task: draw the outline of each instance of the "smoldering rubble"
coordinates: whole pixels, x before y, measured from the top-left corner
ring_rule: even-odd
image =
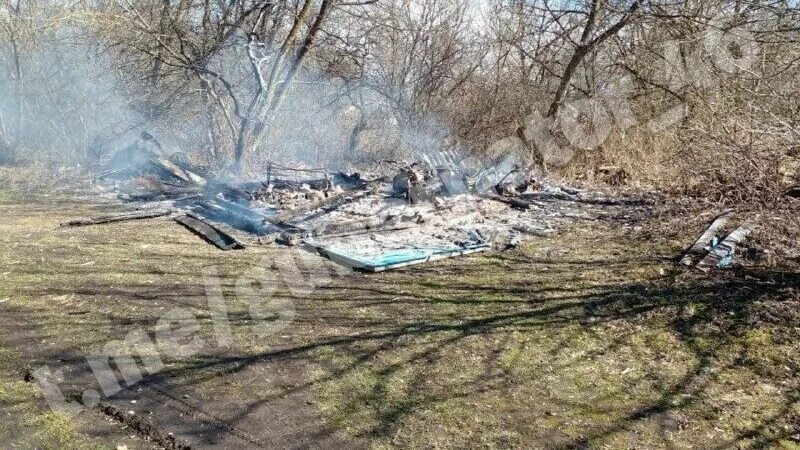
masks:
[[[223,250],[241,249],[253,245],[300,246],[353,269],[376,272],[489,250],[501,251],[510,249],[531,238],[557,234],[573,221],[614,218],[624,223],[649,212],[651,203],[648,199],[620,197],[568,187],[539,176],[535,170],[515,166],[503,173],[465,168],[456,163],[433,166],[430,162],[386,160],[364,165],[356,172],[347,173],[302,165],[270,163],[256,179],[244,182],[219,177],[193,164],[179,153],[166,158],[148,134],[136,143],[112,156],[105,170],[93,176],[94,189],[98,194],[110,196],[130,206],[130,210],[120,214],[72,220],[62,226],[80,226],[129,220],[162,217],[171,218],[201,238]]]

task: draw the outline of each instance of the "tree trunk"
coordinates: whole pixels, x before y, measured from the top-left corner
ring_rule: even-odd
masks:
[[[609,38],[617,34],[631,19],[638,9],[640,0],[635,0],[619,21],[594,39],[590,39],[594,32],[594,28],[600,5],[600,0],[593,0],[591,9],[579,43],[565,69],[553,100],[548,110],[546,117],[555,117],[563,101],[569,86],[576,70],[587,54]]]
[[[11,129],[11,133],[14,137],[10,140],[11,144],[10,153],[15,153],[21,143],[23,134],[24,120],[24,104],[23,100],[24,82],[22,71],[21,59],[18,44],[15,36],[11,36],[11,41],[12,53],[14,65],[15,89],[15,100],[16,118],[15,129]]]
[[[250,125],[248,119],[242,118],[244,119],[240,119],[240,123],[237,140],[234,150],[234,168],[235,172],[240,173],[244,168],[244,162],[248,147],[247,143],[248,139]]]
[[[348,149],[348,154],[351,159],[355,158],[357,154],[358,146],[360,142],[360,137],[362,132],[366,130],[367,124],[363,111],[359,108],[358,121],[351,131],[349,138]]]
[[[314,22],[311,25],[282,83],[277,88],[272,84],[283,69],[276,64],[281,64],[280,59],[275,62],[268,80],[264,80],[258,68],[254,66],[254,71],[264,92],[259,93],[252,105],[258,111],[254,117],[250,116],[246,119],[242,119],[237,144],[235,150],[235,170],[239,172],[244,169],[244,165],[247,155],[262,144],[269,124],[279,109],[288,90],[295,79],[327,16],[333,4],[333,0],[323,0]],[[288,50],[298,31],[301,23],[309,14],[311,0],[307,1],[281,50],[281,54]]]

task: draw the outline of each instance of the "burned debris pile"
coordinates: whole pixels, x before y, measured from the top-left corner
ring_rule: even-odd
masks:
[[[169,216],[195,234],[223,250],[238,249],[250,245],[278,244],[304,247],[345,266],[368,271],[381,271],[443,258],[496,249],[512,248],[528,237],[552,235],[576,219],[595,220],[603,215],[630,218],[648,211],[648,202],[642,199],[616,198],[550,184],[533,173],[516,167],[508,173],[493,177],[454,165],[433,167],[423,162],[384,161],[365,167],[358,173],[331,172],[320,168],[270,164],[259,179],[247,182],[235,182],[219,178],[179,157],[165,157],[158,151],[147,147],[155,144],[144,136],[138,144],[115,154],[106,171],[95,176],[95,188],[134,206],[135,210],[114,216],[80,219],[63,224],[70,226]]]

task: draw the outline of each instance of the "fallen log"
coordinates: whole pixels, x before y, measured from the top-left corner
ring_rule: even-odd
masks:
[[[160,217],[169,215],[173,213],[173,210],[151,210],[149,211],[136,211],[96,217],[75,219],[61,224],[62,227],[74,227],[92,225],[125,221],[130,220],[146,219]]]
[[[730,209],[724,211],[715,218],[709,226],[703,233],[684,254],[680,260],[680,264],[686,266],[691,266],[696,262],[696,258],[703,254],[706,247],[710,245],[712,240],[717,234],[720,229],[725,226],[725,225],[731,217],[734,212]]]
[[[188,214],[182,216],[176,217],[175,221],[179,223],[208,242],[223,250],[242,249],[246,246],[228,234],[205,221],[201,218],[192,214]]]

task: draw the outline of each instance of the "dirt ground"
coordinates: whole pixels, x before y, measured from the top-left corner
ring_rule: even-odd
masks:
[[[250,306],[240,301],[237,285],[255,266],[299,255],[281,247],[251,247],[241,251],[219,252],[170,220],[156,219],[78,228],[58,228],[67,219],[109,212],[111,206],[53,193],[20,194],[0,188],[0,440],[5,448],[615,448],[800,448],[800,302],[798,273],[768,264],[701,276],[676,269],[673,259],[701,230],[706,218],[687,219],[689,232],[657,233],[658,224],[677,217],[654,217],[625,228],[612,221],[579,221],[559,236],[535,239],[516,250],[469,256],[381,274],[347,274],[325,263],[325,272],[301,270],[291,275],[307,282],[297,285],[276,276],[265,294],[294,313],[260,319],[285,324],[259,336]],[[159,343],[164,368],[131,383],[119,380],[125,389],[74,415],[51,410],[31,374],[43,366],[64,372],[59,387],[67,401],[76,402],[99,385],[86,359],[134,330],[156,337],[159,320],[175,308],[191,312],[199,324],[194,336],[203,346],[186,358],[173,355]],[[218,281],[225,303],[233,344],[222,347],[209,299]]]

